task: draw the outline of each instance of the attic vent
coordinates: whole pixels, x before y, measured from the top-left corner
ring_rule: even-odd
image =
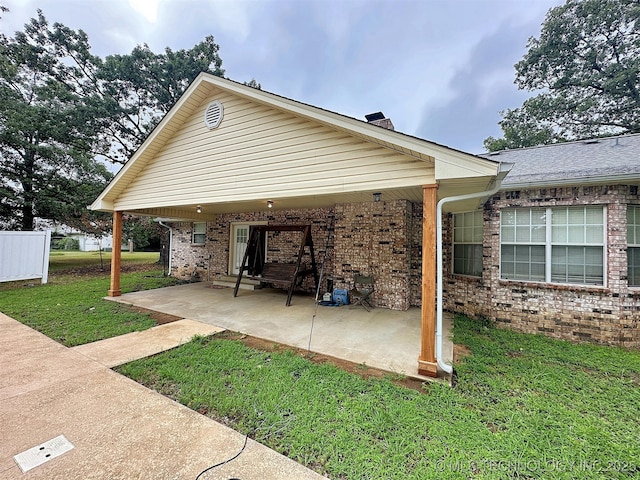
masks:
[[[595,144],[599,143],[599,140],[597,139],[588,139],[583,141],[583,144]]]
[[[209,129],[213,129],[218,127],[223,118],[223,114],[224,112],[222,103],[217,100],[210,103],[207,108],[204,115],[204,123]]]

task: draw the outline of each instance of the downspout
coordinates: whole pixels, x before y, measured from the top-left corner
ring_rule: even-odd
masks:
[[[169,231],[169,242],[167,256],[168,254],[168,276],[172,275],[171,274],[172,260],[172,254],[171,256],[172,248],[172,227],[169,226],[163,223],[162,219],[157,219],[157,222],[163,227],[167,228]]]
[[[442,360],[442,331],[443,309],[443,252],[442,229],[442,210],[444,205],[454,202],[479,198],[488,197],[498,192],[501,187],[502,181],[511,168],[512,164],[500,163],[499,170],[492,188],[486,191],[454,196],[446,197],[440,200],[437,204],[437,216],[436,237],[437,254],[436,258],[437,262],[437,283],[436,302],[437,306],[436,317],[436,355],[437,365],[445,372],[449,374],[453,373],[453,367]]]

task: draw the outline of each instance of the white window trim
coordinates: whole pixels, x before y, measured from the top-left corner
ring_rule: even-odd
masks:
[[[603,255],[603,282],[601,285],[591,284],[552,282],[551,277],[552,245],[570,245],[561,243],[552,243],[552,217],[551,212],[554,208],[573,207],[582,207],[597,206],[584,204],[585,205],[558,205],[547,207],[536,207],[532,206],[522,207],[506,207],[516,209],[522,208],[525,209],[544,208],[546,210],[545,221],[545,281],[531,280],[508,279],[502,278],[502,213],[504,209],[500,209],[499,240],[499,280],[507,282],[530,283],[534,283],[544,285],[556,285],[577,288],[608,288],[608,247],[607,242],[608,222],[608,210],[607,205],[596,205],[602,207],[603,211],[603,237],[602,241]],[[530,242],[522,245],[543,245],[542,243]],[[506,245],[519,245],[515,242],[511,242]],[[579,246],[573,244],[570,246]]]
[[[191,244],[195,246],[203,246],[206,244],[207,222],[193,222],[192,225]],[[204,224],[205,228],[204,229],[204,241],[202,242],[196,242],[195,239],[196,232],[195,225],[197,224]],[[203,233],[199,233],[200,236]]]
[[[630,248],[640,248],[640,243],[630,243],[629,240],[628,231],[628,227],[627,230],[627,249]],[[640,213],[640,204],[628,204],[626,209],[632,208],[637,209]],[[640,290],[640,285],[632,285],[628,283],[628,288],[632,289],[635,291]],[[627,273],[629,266],[629,261],[627,257]],[[640,239],[636,239],[636,241],[640,241]]]
[[[473,279],[480,279],[483,277],[482,272],[482,265],[483,261],[481,256],[481,271],[480,275],[476,275],[460,273],[455,273],[455,245],[480,245],[483,250],[484,246],[484,227],[483,210],[472,210],[474,211],[458,212],[454,213],[452,217],[451,233],[452,235],[451,246],[452,244],[451,253],[451,261],[450,270],[452,275]],[[481,217],[482,237],[480,242],[455,242],[455,215],[470,213],[476,213],[480,211]]]

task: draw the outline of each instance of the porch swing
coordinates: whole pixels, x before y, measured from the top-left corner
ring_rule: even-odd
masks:
[[[318,286],[318,275],[311,232],[311,225],[256,225],[251,228],[246,250],[239,271],[233,294],[236,298],[245,270],[247,273],[246,278],[260,281],[265,284],[274,284],[288,288],[288,294],[285,306],[290,306],[293,293],[295,288],[300,285],[306,276],[313,275],[316,291]],[[265,241],[265,237],[268,232],[301,232],[302,236],[296,263],[286,263],[266,262]],[[309,268],[303,268],[302,261],[306,248],[309,248],[310,264]]]

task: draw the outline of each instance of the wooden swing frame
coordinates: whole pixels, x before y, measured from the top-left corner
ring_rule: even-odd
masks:
[[[316,291],[318,286],[318,274],[311,231],[311,225],[256,225],[251,227],[247,247],[239,271],[233,294],[236,298],[245,270],[247,273],[246,278],[258,280],[263,283],[270,284],[282,285],[288,288],[288,294],[285,306],[290,306],[293,293],[296,286],[300,284],[306,276],[313,275]],[[266,262],[266,257],[264,237],[268,232],[301,232],[302,236],[296,263],[286,263]],[[302,257],[304,256],[306,247],[308,247],[311,263],[310,268],[302,269]]]

